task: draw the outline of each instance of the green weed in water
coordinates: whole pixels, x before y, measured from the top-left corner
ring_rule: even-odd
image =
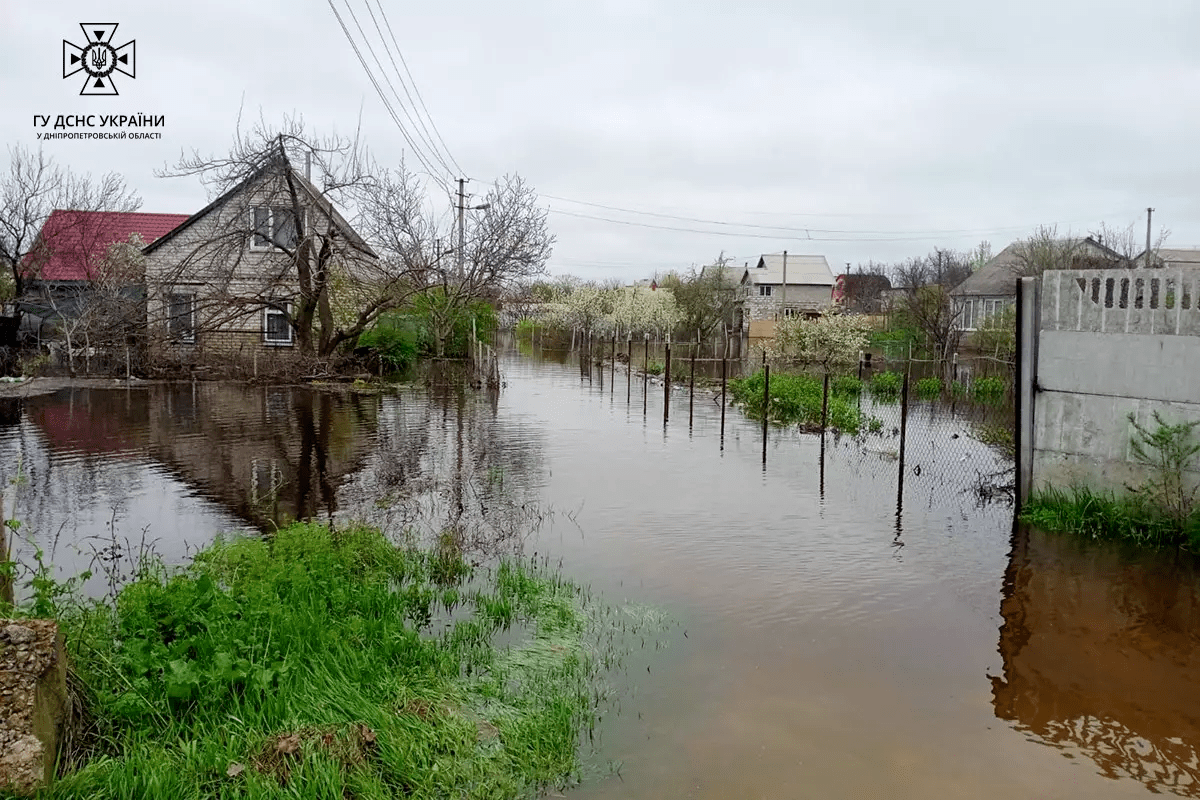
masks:
[[[819,377],[774,373],[770,379],[770,406],[769,417],[772,422],[782,425],[798,424],[811,429],[819,429],[822,417],[823,379]],[[850,392],[854,385],[845,382],[838,384],[839,379],[832,379],[828,404],[828,425],[835,430],[853,434],[857,434],[865,423],[857,404],[857,394]],[[763,413],[764,374],[761,370],[750,377],[729,381],[729,388],[734,404],[741,406],[748,416],[761,420]]]
[[[934,399],[940,396],[942,392],[942,382],[940,378],[934,377],[926,377],[917,381],[916,386],[916,393],[919,398],[924,399]]]
[[[885,371],[873,374],[869,385],[871,394],[875,397],[886,400],[893,400],[899,397],[903,384],[903,377],[900,373],[892,371]]]

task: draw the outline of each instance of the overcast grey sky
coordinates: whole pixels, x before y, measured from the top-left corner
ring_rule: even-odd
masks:
[[[720,250],[748,262],[764,252],[823,253],[834,267],[922,254],[937,246],[967,249],[987,238],[997,250],[1042,222],[1082,232],[1099,224],[1144,226],[1147,205],[1176,246],[1200,245],[1200,47],[1200,4],[1194,0],[1012,0],[1002,3],[961,0],[796,0],[727,2],[635,0],[402,3],[391,0],[332,0],[363,47],[349,12],[353,9],[388,71],[391,67],[366,9],[382,2],[403,56],[450,153],[481,192],[496,175],[519,172],[544,196],[558,240],[551,272],[628,279],[711,260]],[[363,137],[381,162],[399,162],[407,149],[325,0],[216,1],[175,6],[142,0],[0,0],[0,141],[37,146],[33,114],[165,114],[163,141],[47,141],[44,148],[78,171],[119,170],[144,198],[144,211],[192,213],[207,201],[197,179],[157,179],[152,172],[191,148],[214,153],[227,148],[239,109],[271,121],[299,112],[313,130],[352,132],[361,108]],[[79,22],[119,22],[115,44],[137,39],[137,79],[118,77],[119,97],[80,97],[78,78],[62,80],[62,40],[82,41]]]

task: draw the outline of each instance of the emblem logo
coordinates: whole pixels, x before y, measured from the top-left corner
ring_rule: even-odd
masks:
[[[119,95],[112,74],[118,72],[135,79],[135,41],[131,40],[120,47],[113,46],[112,41],[119,23],[81,23],[86,43],[83,48],[63,39],[63,75],[64,79],[83,71],[86,77],[80,95]]]

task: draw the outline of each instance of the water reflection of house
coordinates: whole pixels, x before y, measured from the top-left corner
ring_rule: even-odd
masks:
[[[1005,580],[999,648],[1004,660],[1004,676],[992,678],[995,714],[1052,745],[1077,749],[1095,762],[1104,776],[1136,778],[1153,790],[1200,797],[1200,619],[1200,580],[1192,563],[1181,563],[1177,557],[1124,559],[1118,552],[1035,531],[1018,533]]]
[[[130,390],[70,390],[26,401],[28,413],[56,450],[84,450],[94,453],[137,451],[169,468],[179,479],[249,523],[264,528],[298,518],[323,517],[335,509],[335,491],[344,477],[357,469],[370,446],[378,414],[378,397],[319,392],[299,387],[257,387],[211,383],[162,385]]]

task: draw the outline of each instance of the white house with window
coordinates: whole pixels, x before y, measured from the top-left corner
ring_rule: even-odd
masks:
[[[824,255],[780,254],[763,254],[754,266],[746,265],[741,280],[745,298],[744,319],[750,322],[793,316],[814,315],[831,303],[835,278]]]
[[[1015,242],[1004,249],[964,281],[949,292],[957,312],[960,330],[972,332],[986,325],[988,319],[1015,305],[1017,280],[1020,275],[1036,270],[1036,266],[1024,263],[1027,259],[1022,258],[1023,242]],[[1100,268],[1125,266],[1119,254],[1090,237],[1078,238],[1064,238],[1056,244],[1062,267],[1079,268]]]
[[[146,248],[147,320],[152,331],[161,331],[166,346],[176,348],[182,357],[209,351],[248,353],[254,350],[294,347],[300,285],[297,264],[319,257],[328,267],[353,273],[358,262],[377,259],[371,249],[312,183],[278,155],[246,179]]]

